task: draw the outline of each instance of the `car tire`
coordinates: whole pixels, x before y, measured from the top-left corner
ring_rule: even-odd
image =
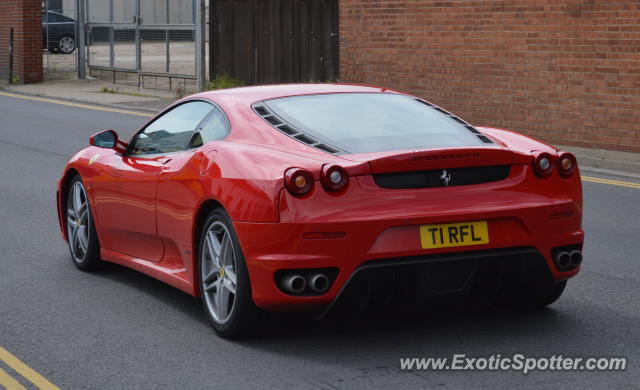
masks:
[[[66,188],[65,218],[65,222],[69,247],[72,259],[76,267],[81,270],[86,271],[94,270],[101,264],[99,243],[94,223],[88,196],[80,175],[76,174],[71,180]]]
[[[249,274],[241,247],[230,218],[222,208],[217,208],[210,212],[204,223],[199,242],[198,260],[199,270],[199,286],[204,310],[212,326],[218,335],[227,338],[239,338],[248,336],[255,332],[255,324],[262,322],[265,313],[254,305],[253,301]]]
[[[58,40],[57,47],[58,51],[63,54],[71,54],[76,48],[76,43],[74,37],[70,35],[64,35]]]

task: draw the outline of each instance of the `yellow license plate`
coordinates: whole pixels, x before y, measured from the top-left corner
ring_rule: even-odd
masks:
[[[476,245],[489,243],[489,239],[488,226],[486,221],[475,221],[473,222],[463,222],[446,224],[426,225],[420,227],[420,232],[421,244],[423,249],[443,248],[450,247]]]

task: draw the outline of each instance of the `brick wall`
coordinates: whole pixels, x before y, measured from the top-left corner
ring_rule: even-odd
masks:
[[[477,125],[486,125],[517,130],[552,143],[640,152],[640,3],[636,1],[604,0],[587,0],[429,1],[340,0],[340,73],[342,81],[372,83],[416,94],[444,107]]]
[[[42,33],[42,0],[0,0],[0,79],[9,80],[9,43],[10,29],[14,27],[14,73],[21,82],[29,83],[42,81],[43,74],[42,61],[43,54]]]

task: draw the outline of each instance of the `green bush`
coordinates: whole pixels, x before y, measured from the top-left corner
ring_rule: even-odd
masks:
[[[246,85],[243,81],[232,77],[226,74],[221,74],[223,75],[218,75],[214,76],[207,86],[207,90],[211,90],[231,88]]]

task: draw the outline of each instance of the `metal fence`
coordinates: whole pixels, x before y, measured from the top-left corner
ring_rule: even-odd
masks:
[[[203,14],[200,8],[201,0],[85,0],[86,26],[88,32],[86,57],[90,75],[111,78],[114,83],[132,84],[147,88],[175,89],[192,90],[198,88],[198,77],[202,77],[203,34],[199,30],[199,20]]]
[[[43,68],[49,77],[55,74],[68,75],[73,75],[77,70],[77,37],[78,33],[76,19],[76,13],[75,0],[71,1],[53,0],[44,0],[43,5],[42,23],[43,29]]]

